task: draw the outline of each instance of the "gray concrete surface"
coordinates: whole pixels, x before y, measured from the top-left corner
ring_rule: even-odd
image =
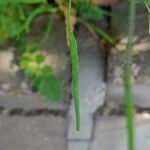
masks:
[[[137,15],[136,24],[133,43],[133,61],[131,66],[132,74],[133,91],[135,104],[141,107],[150,107],[150,103],[149,99],[150,95],[149,89],[150,89],[150,56],[150,37],[148,34],[148,26],[147,17],[146,13],[147,11],[143,5],[137,5]],[[127,2],[123,0],[113,7],[114,17],[112,22],[113,26],[116,30],[115,37],[119,39],[118,43],[110,50],[110,54],[108,60],[107,75],[108,73],[107,80],[107,86],[106,101],[113,101],[116,103],[123,104],[123,76],[124,56],[124,52],[126,44],[128,39],[127,34],[127,26],[128,28],[127,21]]]
[[[122,0],[117,2],[117,4],[113,6],[113,15],[114,13],[112,20],[112,32],[113,36],[119,40],[119,41],[112,50],[114,51],[112,52],[122,51],[125,49],[128,37],[127,38],[128,30],[128,4],[126,0]],[[144,51],[149,50],[150,44],[150,37],[148,31],[149,27],[148,26],[148,21],[147,17],[148,14],[145,5],[141,4],[137,4],[136,13],[135,27],[133,44],[134,46],[133,51],[136,53]]]
[[[149,99],[150,95],[149,88],[150,90],[150,58],[150,51],[144,51],[146,52],[141,52],[141,53],[134,56],[133,57],[133,62],[131,67],[132,69],[132,80],[133,88],[134,100],[136,105],[142,107],[150,107],[150,103]],[[117,103],[122,104],[124,103],[123,98],[123,80],[122,82],[123,76],[123,55],[122,53],[119,53],[115,54],[110,54],[108,64],[108,73],[107,84],[106,101],[113,101]]]
[[[94,139],[92,143],[91,150],[127,150],[127,142],[126,127],[125,118],[121,116],[98,116],[96,120],[95,134]],[[149,150],[150,144],[150,134],[149,136],[150,128],[150,119],[149,117],[147,118],[141,115],[136,117],[135,128],[135,135],[136,139],[135,140],[136,150]]]
[[[72,141],[74,142],[70,141],[68,143],[68,150],[88,150],[89,145],[89,141]]]
[[[102,49],[86,29],[81,26],[79,30],[78,38],[79,52],[79,63],[80,71],[79,75],[80,83],[80,97],[81,119],[81,128],[80,132],[75,132],[75,118],[73,100],[71,101],[67,120],[65,115],[68,109],[68,102],[71,93],[70,86],[70,64],[68,54],[68,50],[64,36],[65,32],[62,29],[63,23],[58,21],[54,26],[56,27],[47,41],[41,41],[38,35],[44,33],[40,30],[34,30],[33,37],[29,37],[40,43],[41,42],[39,51],[48,56],[47,63],[52,65],[55,69],[56,74],[60,77],[63,85],[64,95],[63,102],[56,104],[50,103],[43,97],[30,91],[29,93],[19,94],[21,90],[15,89],[13,94],[10,92],[6,92],[0,91],[0,150],[126,150],[126,135],[125,120],[123,116],[118,116],[118,114],[109,116],[105,116],[105,111],[101,116],[96,115],[93,123],[93,115],[97,109],[102,110],[102,107],[105,101],[105,95],[106,89],[104,81],[103,83],[104,73],[104,66]],[[127,38],[125,33],[126,21],[126,5],[118,4],[113,11],[122,16],[121,21],[123,25],[116,28],[120,27],[118,31],[118,36],[121,40],[116,47],[112,49],[112,52],[109,58],[108,76],[106,100],[110,103],[115,102],[119,105],[123,103],[122,71],[122,49],[123,51]],[[138,42],[141,38],[135,36],[135,43],[134,51],[136,55],[134,56],[135,61],[132,66],[133,72],[133,83],[135,83],[134,91],[137,104],[142,107],[150,107],[149,94],[149,55],[149,51],[145,51],[149,48],[149,37],[146,36],[146,39],[142,39],[142,43]],[[150,133],[150,117],[149,112],[136,116],[136,150],[149,150]],[[11,50],[8,51],[9,61],[5,65],[6,67],[0,65],[0,70],[9,75],[7,79],[9,79],[11,75],[14,80],[17,79],[16,69],[12,71],[10,62],[14,56]],[[0,78],[0,82],[6,81],[0,84],[0,88],[8,90],[8,80],[3,79],[4,74]],[[26,87],[23,76],[17,80],[19,86]],[[35,109],[44,109],[48,109],[48,113],[44,111],[44,113],[39,115],[35,114]],[[15,115],[10,115],[10,111],[19,109],[23,109],[23,113],[18,111]],[[38,23],[43,29],[43,18],[39,18],[35,25]],[[113,19],[118,25],[119,21],[117,17]],[[145,29],[140,37],[145,36],[146,30]],[[119,54],[115,54],[117,50],[121,51]],[[138,54],[139,51],[144,51],[141,55]],[[0,58],[5,54],[0,53]],[[64,40],[58,40],[58,37],[62,38]],[[146,24],[143,21],[144,25],[144,29]],[[27,115],[29,111],[31,115]],[[136,30],[140,31],[138,27]]]
[[[0,105],[5,107],[5,108],[10,110],[14,108],[23,108],[27,109],[40,108],[47,108],[57,110],[66,110],[67,106],[67,104],[65,103],[53,103],[48,101],[47,98],[44,97],[36,94],[31,93],[31,94],[26,95],[22,95],[16,96],[6,95],[0,96]]]
[[[0,119],[0,149],[3,150],[66,150],[66,149],[65,130],[66,122],[64,118],[57,117],[51,116],[46,117],[44,116],[38,117],[40,116],[34,117],[9,117],[1,114]]]
[[[66,139],[65,137],[67,125],[65,116],[67,107],[65,103],[56,104],[48,102],[47,99],[35,94],[29,94],[31,95],[11,96],[7,95],[3,96],[0,96],[0,105],[1,109],[0,118],[0,150],[56,150],[66,150]],[[40,112],[42,111],[43,112],[39,114],[39,110]]]

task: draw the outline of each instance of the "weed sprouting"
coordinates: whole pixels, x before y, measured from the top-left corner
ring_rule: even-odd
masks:
[[[79,21],[89,27],[95,32],[96,32],[108,42],[114,45],[114,39],[105,32],[89,23],[89,20],[93,19],[96,20],[100,20],[106,15],[112,15],[101,8],[91,3],[90,1],[86,0],[70,1],[72,0],[54,0],[54,4],[45,0],[0,0],[0,45],[4,44],[10,39],[15,39],[17,43],[21,43],[21,38],[25,33],[30,32],[30,27],[35,18],[39,15],[45,13],[49,15],[49,22],[45,37],[47,37],[52,28],[53,21],[52,14],[58,14],[63,16],[66,28],[66,34],[68,45],[70,48],[70,53],[72,69],[73,94],[75,110],[76,118],[76,129],[79,130],[80,128],[80,120],[79,97],[79,74],[78,53],[76,40],[73,31],[73,24]],[[56,76],[51,66],[44,65],[45,56],[37,52],[34,46],[29,48],[28,46],[24,44],[24,47],[20,53],[20,65],[21,69],[25,72],[26,76],[30,79],[33,86],[37,88],[40,93],[48,97],[48,99],[55,101],[59,101],[62,95],[61,90],[60,81]],[[130,71],[131,73],[132,53],[132,44],[133,34],[135,23],[135,12],[136,4],[137,0],[129,0],[129,21],[128,42],[126,47],[124,63],[124,98],[126,106],[126,114],[128,137],[128,150],[135,150],[134,139],[134,108],[132,92],[131,78]],[[150,4],[149,0],[145,0],[144,3],[149,11]]]

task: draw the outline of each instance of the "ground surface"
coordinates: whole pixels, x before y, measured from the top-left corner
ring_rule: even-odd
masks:
[[[37,32],[38,29],[38,33],[43,27],[39,24],[43,22],[43,18],[39,18],[36,22],[40,27],[32,33],[28,38],[34,39],[40,45],[39,49],[43,54],[47,56],[47,63],[53,66],[55,73],[60,77],[63,89],[63,93],[64,95],[62,101],[59,103],[53,103],[49,101],[44,97],[37,93],[33,92],[32,88],[29,82],[25,77],[19,67],[16,61],[14,56],[15,48],[13,45],[9,45],[9,47],[3,47],[0,52],[0,133],[0,149],[3,150],[66,150],[67,148],[65,135],[66,133],[67,123],[66,119],[70,94],[70,61],[68,55],[68,50],[66,45],[66,41],[64,37],[65,33],[65,30],[63,30],[63,22],[56,18],[56,20],[53,31],[47,40],[48,41],[43,41],[42,34],[42,30],[39,35]],[[58,36],[60,40],[58,40]]]
[[[80,80],[81,120],[81,132],[77,133],[74,126],[75,122],[74,113],[70,88],[71,90],[70,63],[68,49],[66,45],[65,32],[62,28],[63,24],[62,21],[56,21],[55,27],[48,40],[44,41],[38,35],[42,33],[41,29],[33,31],[34,39],[41,44],[39,51],[43,51],[44,54],[48,56],[47,63],[51,64],[54,68],[56,73],[61,79],[63,87],[64,95],[62,102],[58,104],[51,103],[37,93],[34,93],[28,81],[20,70],[17,63],[15,62],[14,53],[15,48],[11,46],[1,49],[0,54],[0,137],[0,150],[100,150],[126,150],[126,131],[124,113],[124,107],[122,97],[122,82],[121,78],[122,74],[122,53],[127,39],[126,32],[126,4],[120,3],[114,7],[113,10],[117,17],[113,19],[117,25],[113,24],[117,30],[118,36],[121,40],[112,51],[111,55],[109,56],[108,69],[107,84],[104,83],[104,63],[103,50],[100,45],[83,26],[81,26],[78,35],[79,52]],[[137,104],[138,104],[135,123],[136,127],[136,150],[149,150],[150,144],[150,109],[149,94],[150,74],[149,67],[150,63],[149,58],[149,51],[145,51],[149,48],[149,38],[147,34],[147,29],[146,18],[143,18],[143,21],[137,20],[142,23],[136,28],[135,47],[135,53],[134,62],[132,67],[133,71],[133,83],[136,83],[135,91],[135,95],[138,99]],[[40,28],[43,24],[42,18],[39,18],[35,25],[38,23]],[[139,56],[139,50],[143,51]],[[138,38],[137,35],[140,31],[140,35]],[[143,29],[142,32],[138,28]],[[116,53],[118,49],[120,53]],[[105,87],[107,85],[107,93]],[[143,8],[139,10],[143,11]]]

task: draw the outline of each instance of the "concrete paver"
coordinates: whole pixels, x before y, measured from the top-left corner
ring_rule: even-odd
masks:
[[[98,116],[97,118],[95,132],[95,136],[93,141],[91,150],[126,150],[127,148],[126,144],[127,140],[126,135],[126,129],[125,118],[122,116]],[[136,119],[135,125],[136,125],[135,129],[136,145],[136,150],[148,150],[150,146],[150,134],[149,136],[150,128],[150,118],[145,118],[142,116],[137,116]]]
[[[0,118],[0,149],[3,150],[66,150],[66,146],[65,133],[65,126],[66,122],[65,122],[64,118],[56,117],[52,116],[44,117],[46,116],[36,117],[6,117],[5,115],[1,115]]]

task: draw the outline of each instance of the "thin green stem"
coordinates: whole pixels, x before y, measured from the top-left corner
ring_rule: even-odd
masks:
[[[147,2],[145,0],[145,5],[147,9],[149,14],[148,15],[148,19],[149,31],[149,35],[150,33],[150,8]]]
[[[69,0],[68,13],[68,25],[71,26],[71,5],[72,1],[70,0]]]
[[[44,36],[44,40],[47,40],[49,36],[50,32],[51,33],[53,25],[53,20],[54,22],[53,17],[53,15],[50,15],[49,18],[47,29]]]
[[[131,72],[132,54],[132,44],[134,33],[135,24],[135,20],[136,14],[135,15],[136,9],[136,7],[135,0],[130,0],[129,3],[129,20],[128,29],[129,27],[128,34],[128,42],[126,46],[125,56],[124,65],[125,63],[124,70],[124,97],[126,108],[126,115],[127,125],[128,143],[128,150],[135,150],[134,135],[134,110],[133,97],[132,93],[131,76]]]
[[[43,6],[39,7],[32,11],[32,12],[28,17],[25,23],[25,24],[22,29],[23,30],[29,31],[29,29],[30,25],[34,18],[40,14],[45,13],[55,13],[56,11],[56,9],[53,9],[48,6]]]
[[[67,21],[67,29],[68,33],[67,33],[70,49],[71,62],[72,68],[72,74],[73,90],[74,106],[75,110],[76,120],[76,130],[79,131],[80,129],[80,109],[79,105],[80,107],[79,100],[79,63],[78,65],[79,60],[78,56],[77,45],[75,37],[72,30],[71,19],[71,0],[69,0],[68,12]]]

